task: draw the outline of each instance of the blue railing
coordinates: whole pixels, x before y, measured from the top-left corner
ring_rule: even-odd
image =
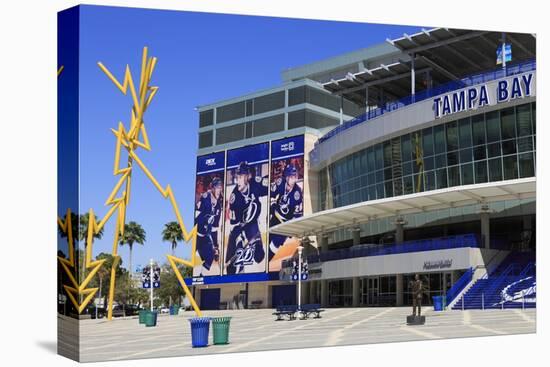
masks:
[[[472,279],[474,271],[474,268],[469,268],[453,285],[446,293],[446,305],[450,304],[456,297]]]
[[[370,245],[361,245],[339,250],[334,250],[322,253],[307,256],[308,263],[313,263],[353,258],[371,256],[376,256],[416,252],[469,247],[480,247],[480,239],[478,235],[474,234],[459,235],[422,240],[412,241],[407,241],[400,244]],[[282,267],[292,266],[292,260],[285,260]]]
[[[471,75],[457,81],[453,81],[428,89],[419,92],[414,95],[410,95],[367,112],[347,121],[333,129],[319,139],[317,143],[321,143],[354,126],[382,115],[385,113],[394,111],[405,106],[428,99],[435,96],[474,85],[484,83],[508,76],[514,75],[534,70],[536,70],[536,61],[534,59],[511,65],[507,65],[506,69],[501,68],[486,72]]]

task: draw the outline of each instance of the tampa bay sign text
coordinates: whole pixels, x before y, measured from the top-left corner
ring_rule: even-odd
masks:
[[[528,73],[516,76],[512,78],[500,80],[490,86],[486,83],[459,90],[433,99],[433,106],[435,118],[439,118],[456,113],[469,110],[474,110],[481,107],[509,101],[515,99],[531,96],[533,89],[533,73]]]

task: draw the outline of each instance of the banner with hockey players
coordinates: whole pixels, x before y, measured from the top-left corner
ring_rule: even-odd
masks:
[[[223,216],[224,195],[223,197],[224,185],[225,151],[197,157],[196,191],[195,189],[195,225],[197,225],[196,254],[200,259],[199,264],[194,267],[193,272],[194,277],[221,275],[221,252]]]
[[[227,151],[227,158],[225,198],[224,252],[223,273],[228,275],[248,273],[266,272],[266,266],[267,226],[269,181],[269,143],[262,143]]]
[[[304,174],[304,135],[271,141],[271,171],[269,227],[303,216]],[[280,235],[270,234],[268,248],[268,268],[269,272],[281,270],[281,261],[291,257],[300,243],[297,239]]]

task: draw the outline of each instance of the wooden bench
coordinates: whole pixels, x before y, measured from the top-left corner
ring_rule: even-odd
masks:
[[[300,313],[302,316],[301,320],[306,319],[310,316],[308,315],[315,314],[314,318],[321,318],[321,317],[320,313],[325,311],[324,310],[320,308],[320,304],[306,304],[301,306]]]
[[[295,315],[298,310],[298,309],[297,305],[289,305],[285,306],[279,306],[276,308],[276,312],[272,314],[277,316],[276,322],[277,321],[283,320],[283,316],[288,316],[288,321],[297,319]]]

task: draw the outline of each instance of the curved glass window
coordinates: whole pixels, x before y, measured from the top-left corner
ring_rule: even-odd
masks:
[[[331,164],[319,174],[329,179],[320,179],[319,198],[319,208],[338,207],[363,201],[379,199],[450,187],[535,176],[535,102],[486,113],[482,113],[458,120],[412,132],[374,145],[354,153]]]

